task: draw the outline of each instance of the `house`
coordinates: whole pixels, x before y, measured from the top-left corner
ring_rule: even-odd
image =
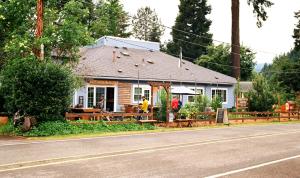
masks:
[[[105,96],[105,107],[107,111],[119,111],[124,110],[124,105],[135,105],[141,102],[141,96],[144,95],[150,101],[153,94],[154,106],[158,101],[158,92],[159,88],[155,88],[152,94],[150,85],[146,82],[152,81],[171,82],[172,91],[178,88],[186,88],[198,94],[203,94],[212,99],[216,94],[222,97],[223,107],[230,108],[234,106],[234,87],[236,79],[194,64],[191,62],[171,56],[160,51],[159,43],[105,36],[97,40],[95,45],[86,47],[81,52],[81,57],[78,64],[74,69],[75,73],[85,79],[84,86],[76,91],[73,98],[73,105],[81,104],[85,108],[93,108],[101,96]],[[188,93],[182,96],[183,103],[192,102],[194,94]]]

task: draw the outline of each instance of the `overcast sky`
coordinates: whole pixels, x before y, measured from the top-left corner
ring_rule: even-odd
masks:
[[[300,0],[271,0],[275,3],[268,11],[269,19],[263,23],[263,27],[259,29],[256,25],[256,19],[252,12],[252,8],[247,5],[246,0],[240,0],[240,33],[241,44],[249,47],[258,54],[256,56],[257,63],[271,63],[274,56],[287,52],[293,47],[293,37],[292,39],[293,30],[297,21],[294,17],[294,12],[300,10]],[[208,4],[212,6],[212,11],[208,18],[212,20],[212,24],[210,30],[213,35],[213,39],[226,42],[230,42],[231,36],[231,0],[208,0]],[[126,11],[131,15],[135,14],[138,8],[146,6],[149,6],[155,10],[161,19],[163,24],[170,27],[174,25],[175,19],[178,13],[179,0],[121,0]],[[162,40],[164,41],[171,39],[170,30],[166,30]]]

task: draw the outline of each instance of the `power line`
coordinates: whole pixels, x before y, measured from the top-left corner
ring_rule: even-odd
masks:
[[[153,49],[140,45],[139,45],[132,43],[120,40],[114,38],[110,38],[108,37],[109,39],[119,42],[126,44],[127,44],[138,47],[149,50],[149,51]],[[229,65],[216,63],[207,61],[203,61],[203,62],[217,65],[226,67],[235,68],[239,68],[243,70],[253,71],[252,70],[252,69],[247,68],[237,67]],[[281,74],[279,73],[291,74],[295,74],[300,73],[300,71],[268,71],[266,72],[273,73],[277,73]],[[168,54],[164,52],[162,52],[162,53],[173,56],[174,57],[179,57],[179,55],[173,54]],[[195,60],[194,58],[183,56],[183,57],[188,59]]]

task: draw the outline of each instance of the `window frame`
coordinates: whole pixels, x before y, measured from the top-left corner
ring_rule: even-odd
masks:
[[[138,84],[133,84],[132,87],[132,102],[133,104],[137,104],[142,102],[142,100],[139,101],[135,100],[135,88],[141,88],[142,90],[141,96],[144,96],[145,94],[145,90],[149,90],[149,99],[147,99],[150,104],[151,102],[151,98],[152,94],[151,91],[151,87],[150,85],[140,84],[138,87]]]
[[[222,104],[228,104],[228,98],[229,100],[228,95],[228,88],[211,88],[211,101],[213,98],[213,90],[218,90],[225,91],[226,96],[225,100],[226,99],[224,103],[222,100]]]

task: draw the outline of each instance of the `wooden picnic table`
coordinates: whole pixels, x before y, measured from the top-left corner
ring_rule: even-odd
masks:
[[[177,122],[177,127],[180,127],[181,129],[182,125],[181,123],[184,122],[188,122],[188,125],[186,126],[190,127],[194,126],[192,125],[194,121],[195,123],[196,119],[177,119],[173,121],[176,122]]]

